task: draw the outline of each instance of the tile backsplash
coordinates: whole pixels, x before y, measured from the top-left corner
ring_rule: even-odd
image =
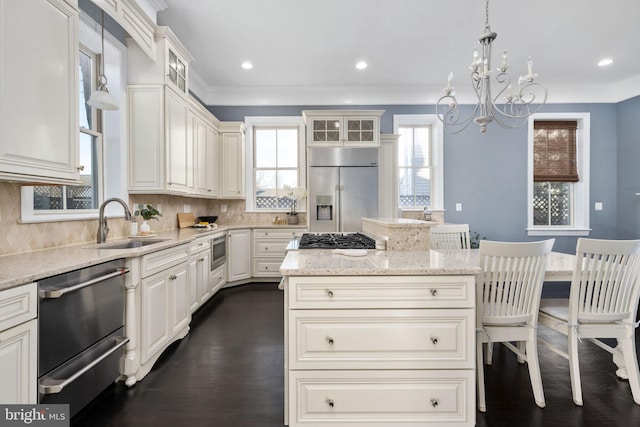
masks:
[[[0,237],[0,255],[5,255],[74,244],[95,242],[98,223],[98,219],[34,223],[20,223],[21,184],[0,181]],[[177,229],[177,214],[184,211],[185,205],[189,205],[190,209],[196,216],[215,215],[219,217],[216,223],[225,225],[236,224],[254,225],[258,224],[271,225],[275,214],[271,213],[257,213],[245,212],[245,200],[210,200],[167,195],[136,195],[130,195],[128,202],[132,213],[139,204],[160,205],[162,216],[158,221],[150,220],[151,229],[159,231]],[[109,239],[128,236],[130,224],[122,218],[109,218]],[[306,221],[306,214],[300,214],[300,221],[303,225]],[[222,213],[222,205],[226,205],[226,212]],[[143,220],[138,216],[138,223]],[[278,214],[281,218],[286,215]]]

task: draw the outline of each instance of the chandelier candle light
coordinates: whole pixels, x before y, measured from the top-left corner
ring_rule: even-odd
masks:
[[[489,1],[486,0],[486,12],[485,33],[477,40],[481,46],[481,52],[474,48],[473,60],[469,68],[471,72],[471,83],[479,102],[468,117],[462,119],[452,84],[454,74],[449,72],[447,85],[443,90],[444,95],[437,101],[436,109],[438,117],[443,123],[446,132],[454,134],[461,132],[467,128],[472,121],[478,124],[482,133],[486,132],[487,125],[494,120],[504,128],[512,129],[524,125],[528,117],[538,111],[547,102],[547,89],[535,81],[538,75],[533,72],[533,63],[530,56],[527,62],[527,74],[518,78],[517,87],[513,87],[511,79],[508,73],[507,52],[503,52],[501,64],[496,70],[495,81],[499,87],[494,97],[491,85],[491,46],[498,34],[491,31],[489,24]],[[498,105],[499,99],[503,100],[502,104]],[[534,103],[538,99],[538,104]]]

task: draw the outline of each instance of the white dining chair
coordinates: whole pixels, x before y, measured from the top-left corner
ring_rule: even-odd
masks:
[[[431,228],[430,232],[431,236],[431,249],[470,249],[470,239],[469,224],[441,224]]]
[[[478,399],[478,409],[482,412],[486,412],[486,401],[484,379],[483,345],[487,345],[488,360],[490,360],[491,349],[494,343],[501,343],[516,354],[520,363],[527,362],[535,403],[540,407],[545,407],[545,401],[538,359],[536,333],[539,303],[546,270],[548,256],[556,239],[542,241],[518,243],[481,240],[479,249],[481,273],[477,277],[476,294],[476,351]]]
[[[578,353],[579,342],[587,340],[614,354],[614,362],[622,365],[617,374],[625,373],[628,378],[634,402],[640,405],[640,378],[636,353],[635,338],[636,319],[640,293],[640,240],[605,240],[580,238],[577,243],[575,265],[568,299],[542,299],[540,304],[539,323],[567,336],[568,344],[568,353],[542,339],[538,339],[553,351],[569,360],[571,384],[574,404],[583,405]],[[618,347],[614,348],[601,341],[601,338],[617,338]],[[617,362],[621,350],[622,355]]]

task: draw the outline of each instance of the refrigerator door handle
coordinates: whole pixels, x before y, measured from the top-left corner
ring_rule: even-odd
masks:
[[[337,222],[336,220],[337,229],[334,231],[338,231],[342,230],[342,211],[341,206],[342,202],[341,198],[343,187],[343,185],[337,184],[335,186],[335,192],[336,208],[335,206]]]

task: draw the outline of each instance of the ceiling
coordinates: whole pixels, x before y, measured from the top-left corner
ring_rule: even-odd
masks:
[[[469,102],[472,98],[468,67],[479,36],[485,31],[485,1],[479,0],[163,0],[168,7],[157,14],[157,24],[169,26],[195,58],[190,67],[190,88],[207,105],[334,105],[434,104],[440,96],[450,71],[454,72],[453,82],[460,102]],[[618,102],[640,94],[640,24],[640,0],[490,0],[490,29],[498,34],[493,47],[493,68],[497,66],[504,50],[508,50],[510,69],[515,79],[526,72],[527,57],[532,56],[538,81],[549,89],[548,103],[581,102]],[[596,64],[607,56],[615,62],[606,68]],[[355,64],[363,59],[369,65],[364,71],[356,69]],[[253,63],[251,71],[240,68],[244,60]]]

